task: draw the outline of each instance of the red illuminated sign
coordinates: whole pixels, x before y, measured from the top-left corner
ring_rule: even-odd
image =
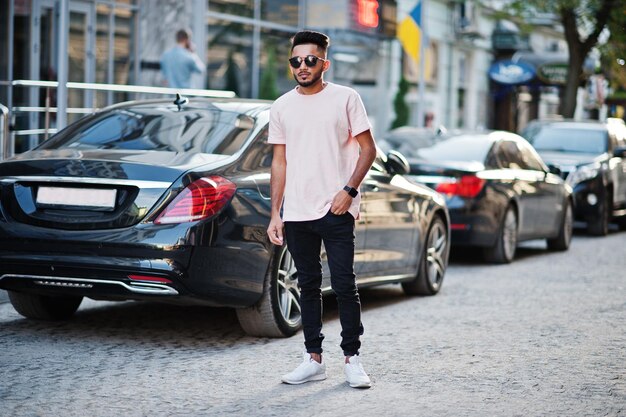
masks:
[[[357,12],[357,20],[360,25],[367,27],[374,28],[378,27],[379,21],[379,17],[378,13],[379,3],[377,0],[357,0],[358,9]]]

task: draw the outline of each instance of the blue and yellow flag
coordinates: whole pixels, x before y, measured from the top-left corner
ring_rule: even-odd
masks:
[[[420,57],[420,47],[422,35],[422,1],[420,0],[406,18],[397,26],[397,37],[400,41],[406,53],[418,64]]]

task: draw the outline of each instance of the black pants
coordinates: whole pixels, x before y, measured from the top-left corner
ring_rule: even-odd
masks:
[[[300,302],[306,351],[310,353],[322,353],[322,304],[321,289],[322,281],[321,246],[322,240],[326,250],[331,276],[331,285],[338,302],[342,341],[341,346],[346,356],[358,355],[360,346],[359,336],[363,334],[363,327],[361,321],[361,304],[355,280],[354,265],[355,240],[354,235],[355,221],[351,214],[335,215],[330,212],[320,219],[298,222],[285,222],[286,240],[298,273],[298,284],[300,288]]]

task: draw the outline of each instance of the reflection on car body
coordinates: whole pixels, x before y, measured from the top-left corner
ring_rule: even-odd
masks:
[[[626,229],[626,125],[617,118],[608,122],[563,120],[559,121],[547,121],[541,120],[531,122],[522,133],[547,163],[559,169],[561,175],[574,190],[576,204],[575,219],[586,222],[588,233],[595,235],[607,235],[610,220],[615,220],[622,229]]]
[[[265,235],[270,216],[270,171],[273,147],[267,143],[269,101],[192,99],[182,108],[167,100],[137,101],[114,106],[72,124],[35,149],[0,163],[0,288],[7,289],[15,309],[26,317],[45,319],[68,318],[76,311],[83,297],[109,300],[144,299],[185,304],[192,303],[236,308],[241,325],[250,334],[268,336],[289,336],[301,327],[296,269],[286,248],[273,246]],[[379,154],[362,187],[362,215],[356,225],[357,269],[360,285],[400,282],[407,293],[433,295],[440,290],[447,265],[449,246],[449,218],[443,198],[429,188],[412,183],[401,176],[409,170],[397,155]],[[331,292],[326,264],[324,284],[325,292]],[[91,190],[89,198],[80,190]]]
[[[547,239],[549,249],[566,250],[569,246],[572,234],[572,207],[571,190],[558,176],[551,173],[534,150],[522,137],[508,132],[495,131],[453,135],[439,140],[433,145],[418,149],[415,157],[409,159],[413,178],[417,181],[430,186],[445,196],[451,219],[452,244],[483,247],[486,259],[495,262],[512,262],[518,242],[531,239]]]

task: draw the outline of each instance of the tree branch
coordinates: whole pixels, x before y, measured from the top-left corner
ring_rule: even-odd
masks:
[[[594,30],[581,45],[585,53],[589,52],[593,46],[595,46],[598,40],[599,36],[606,26],[613,8],[617,6],[617,0],[603,0],[600,9],[596,12],[595,17],[595,26]]]

